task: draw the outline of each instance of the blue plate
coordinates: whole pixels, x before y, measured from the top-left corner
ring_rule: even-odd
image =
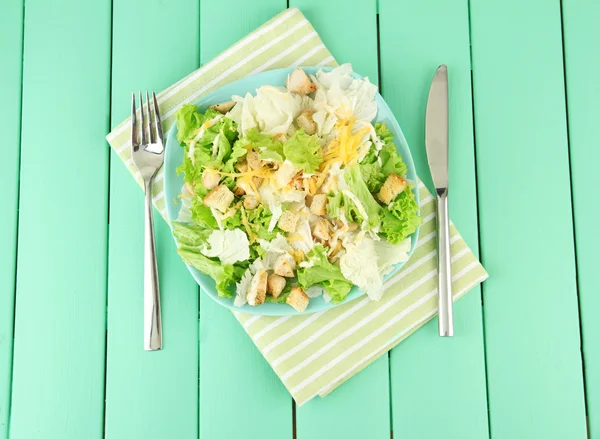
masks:
[[[295,69],[287,68],[264,72],[242,79],[224,86],[200,99],[196,104],[203,113],[210,105],[231,100],[232,95],[244,96],[248,92],[255,93],[256,89],[264,85],[285,86],[287,76]],[[183,176],[177,176],[176,169],[183,161],[183,150],[176,138],[177,127],[174,123],[168,134],[164,167],[165,193],[168,218],[170,222],[174,221],[178,215],[181,204],[171,201],[176,199],[184,183]],[[233,310],[254,314],[283,316],[298,314],[296,310],[287,304],[267,303],[254,307],[245,304],[242,308],[233,306],[233,298],[218,297],[214,280],[191,266],[186,266],[203,291],[220,304]],[[378,111],[375,122],[384,122],[394,135],[394,141],[408,168],[408,178],[413,181],[417,180],[414,164],[408,145],[400,127],[387,104],[378,92],[376,96]],[[337,306],[332,303],[326,303],[321,297],[311,299],[304,314],[326,310]],[[342,304],[366,294],[354,286]],[[314,74],[319,70],[330,71],[332,68],[303,67],[304,71],[310,74]],[[418,237],[418,229],[411,237],[411,247],[409,256],[413,253]],[[386,276],[384,280],[396,273],[405,262],[396,265],[391,273]],[[414,188],[415,198],[419,202],[418,190]],[[363,79],[360,75],[353,73],[353,77]]]

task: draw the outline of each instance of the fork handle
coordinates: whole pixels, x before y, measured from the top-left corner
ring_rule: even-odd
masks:
[[[438,300],[439,336],[453,336],[454,331],[453,326],[452,276],[451,269],[450,241],[447,190],[437,192],[437,222],[438,244]]]
[[[145,183],[145,240],[144,263],[144,349],[147,351],[153,351],[162,349],[162,329],[159,285],[155,246],[153,220],[152,191],[152,178]]]

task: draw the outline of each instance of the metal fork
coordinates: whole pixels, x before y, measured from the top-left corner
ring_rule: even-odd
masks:
[[[152,181],[158,170],[162,166],[164,159],[164,150],[163,137],[159,109],[155,93],[152,93],[153,99],[154,120],[152,114],[148,92],[146,89],[146,98],[147,120],[140,90],[139,94],[141,123],[138,128],[136,113],[136,102],[135,93],[132,93],[131,134],[132,156],[133,162],[138,169],[144,181],[145,201],[145,241],[144,264],[144,349],[150,351],[162,349],[162,329],[159,285],[154,236],[152,198]]]

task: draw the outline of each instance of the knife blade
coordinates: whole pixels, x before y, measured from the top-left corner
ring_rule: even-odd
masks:
[[[433,78],[430,89],[427,104],[425,122],[425,141],[428,161],[436,192],[437,206],[438,277],[438,300],[439,332],[440,336],[453,336],[453,318],[452,285],[448,207],[448,164],[449,134],[448,85],[448,74],[446,65],[440,65]]]

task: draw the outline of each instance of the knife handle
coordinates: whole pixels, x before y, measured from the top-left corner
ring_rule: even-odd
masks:
[[[448,194],[447,189],[437,191],[437,221],[438,243],[438,292],[439,336],[453,336],[453,312],[451,260],[448,206]]]

